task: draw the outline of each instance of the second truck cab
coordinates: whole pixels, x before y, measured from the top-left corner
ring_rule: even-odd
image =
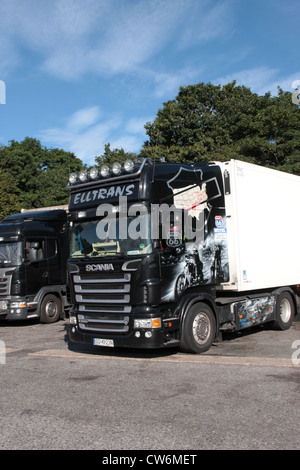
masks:
[[[41,211],[27,212],[12,215],[7,217],[0,222],[0,319],[11,320],[21,320],[31,318],[39,318],[43,322],[50,323],[56,321],[62,316],[67,305],[66,288],[66,264],[69,252],[69,236],[66,210],[42,210]]]

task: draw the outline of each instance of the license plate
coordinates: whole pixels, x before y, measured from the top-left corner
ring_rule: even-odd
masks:
[[[114,347],[114,340],[110,339],[97,338],[93,338],[93,344],[97,346]]]

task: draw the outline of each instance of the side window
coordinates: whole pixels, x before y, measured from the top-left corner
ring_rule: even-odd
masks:
[[[46,250],[45,239],[28,239],[25,244],[25,257],[26,261],[32,262],[36,262],[42,260],[46,258]]]
[[[51,258],[55,256],[57,253],[57,240],[55,239],[49,239],[48,237],[46,245],[47,251],[47,258]]]

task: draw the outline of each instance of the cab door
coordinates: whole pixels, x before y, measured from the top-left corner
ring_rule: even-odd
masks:
[[[25,255],[26,277],[26,294],[35,294],[43,287],[48,285],[48,275],[49,277],[48,263],[46,251],[46,239],[43,237],[33,237],[31,238],[27,238],[25,242]]]
[[[58,285],[66,283],[64,277],[63,279],[62,268],[63,270],[61,255],[60,240],[55,237],[47,237],[46,242],[46,249],[48,264],[48,279],[49,285]]]

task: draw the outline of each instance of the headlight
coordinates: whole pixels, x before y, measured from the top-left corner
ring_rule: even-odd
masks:
[[[134,322],[134,328],[160,328],[161,326],[161,319],[159,318],[152,318],[148,319],[135,319]]]
[[[91,168],[89,172],[89,175],[92,180],[96,180],[98,176],[98,170],[95,168]]]
[[[77,174],[75,173],[71,173],[69,176],[69,183],[71,184],[75,184],[77,181]]]
[[[106,165],[102,165],[100,169],[100,173],[102,177],[108,177],[110,172],[110,170],[108,166]]]
[[[78,176],[79,179],[82,183],[87,181],[88,177],[87,171],[86,170],[82,170],[82,172],[81,170]]]
[[[120,175],[122,171],[122,167],[120,163],[118,162],[114,162],[112,166],[112,170],[113,174],[117,176],[118,175]]]
[[[23,308],[27,307],[27,303],[25,302],[13,302],[10,304],[10,308]]]
[[[129,173],[133,171],[134,166],[134,162],[133,161],[129,159],[124,162],[124,167],[125,171]]]

